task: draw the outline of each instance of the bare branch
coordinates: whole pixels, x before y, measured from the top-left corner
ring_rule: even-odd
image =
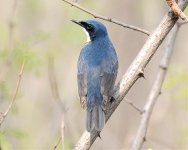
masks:
[[[140,71],[140,70],[144,70],[144,69],[149,62],[152,57],[157,50],[157,49],[172,28],[176,22],[178,18],[176,17],[171,17],[166,14],[163,19],[159,25],[152,34],[151,34],[146,42],[133,62],[127,71],[124,75],[122,79],[117,85],[114,90],[114,92],[113,96],[115,99],[114,103],[112,103],[111,107],[107,113],[106,116],[106,123],[108,120],[116,109],[127,93],[140,76],[139,77]],[[74,150],[85,150],[89,149],[95,140],[99,135],[99,132],[95,131],[89,134],[86,130],[82,135],[78,142],[75,146]],[[181,0],[179,7],[184,10],[188,3],[188,0]]]
[[[14,21],[15,12],[17,7],[17,2],[18,4],[17,0],[14,0],[10,15],[10,20],[8,25],[9,33],[8,39],[9,37],[8,44],[8,50],[11,51],[13,50],[14,46],[13,40],[14,26],[15,22]],[[5,119],[9,112],[12,107],[13,104],[17,96],[17,95],[21,81],[23,73],[23,71],[25,64],[25,60],[24,58],[20,71],[19,76],[16,87],[15,91],[12,98],[11,102],[8,107],[6,111],[4,113],[0,113],[0,127],[1,125],[5,120]],[[7,68],[9,66],[6,66],[6,70]],[[8,63],[10,61],[7,60]],[[6,64],[6,65],[9,64],[9,63]]]
[[[123,23],[119,21],[113,19],[109,17],[105,17],[97,14],[91,11],[84,8],[73,2],[71,2],[67,0],[61,0],[71,5],[72,6],[73,6],[91,15],[95,18],[96,18],[110,22],[116,24],[125,28],[129,28],[129,29],[143,33],[147,35],[150,35],[150,32],[144,29],[139,28],[134,26]]]
[[[54,146],[54,150],[58,148],[57,147],[60,143],[61,141],[62,145],[62,149],[64,149],[64,143],[65,127],[65,113],[66,111],[61,98],[60,97],[59,90],[55,74],[54,61],[54,60],[53,56],[50,56],[48,60],[48,72],[50,85],[52,93],[53,96],[55,100],[58,104],[58,106],[59,106],[62,113],[61,126],[61,136],[58,141],[58,143]]]
[[[133,103],[133,102],[126,98],[124,98],[126,103],[127,103],[131,106],[137,111],[141,114],[144,112]]]
[[[18,76],[18,79],[14,94],[13,95],[11,102],[8,107],[6,111],[2,114],[1,115],[3,116],[0,116],[0,126],[1,126],[9,112],[13,105],[16,99],[20,85],[22,77],[25,64],[25,59],[24,59],[21,67],[20,72]]]
[[[180,21],[180,19],[177,23],[178,26],[182,26],[183,25],[188,24],[188,21]]]
[[[188,21],[188,20],[187,16],[183,13],[177,4],[175,0],[166,0],[167,3],[170,7],[175,15],[179,17],[183,20],[184,20]]]
[[[13,4],[10,15],[10,19],[8,25],[9,31],[8,29],[9,33],[9,34],[8,38],[9,36],[8,45],[8,50],[11,51],[12,51],[14,47],[13,46],[13,35],[15,24],[14,18],[17,6],[18,1],[16,0],[14,0],[13,3]]]
[[[62,115],[61,128],[61,138],[62,146],[62,150],[64,150],[64,144],[65,142],[64,141],[65,137],[64,139],[65,133],[65,117],[63,113]]]
[[[55,101],[56,101],[62,112],[64,111],[64,107],[62,101],[60,97],[58,85],[56,79],[54,65],[54,60],[53,56],[49,56],[48,61],[48,73],[50,85],[53,97]]]
[[[137,135],[132,146],[132,150],[140,150],[146,138],[146,135],[149,124],[149,122],[153,109],[158,97],[160,94],[162,85],[164,81],[166,75],[170,60],[173,51],[173,47],[176,35],[177,35],[178,26],[176,24],[169,34],[167,38],[165,51],[164,52],[163,56],[159,65],[159,70],[155,81],[152,88],[151,89],[150,94],[146,103],[144,107],[144,111],[141,117],[141,119],[138,131],[137,130]]]
[[[61,142],[61,136],[60,136],[56,144],[57,145],[55,145],[53,150],[57,150],[57,148]]]

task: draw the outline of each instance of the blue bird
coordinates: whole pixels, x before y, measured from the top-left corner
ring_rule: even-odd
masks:
[[[112,91],[114,87],[115,82],[118,70],[118,60],[116,52],[108,36],[107,30],[105,26],[100,22],[96,20],[89,20],[81,21],[71,20],[75,23],[81,26],[86,32],[88,36],[88,40],[82,49],[78,60],[77,67],[77,73],[78,91],[79,93],[81,106],[87,110],[86,119],[86,128],[88,132],[92,132],[94,130],[101,131],[104,126],[105,122],[105,114],[109,107],[109,104],[112,97]]]

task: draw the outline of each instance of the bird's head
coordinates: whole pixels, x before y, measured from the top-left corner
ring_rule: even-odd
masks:
[[[81,21],[73,20],[71,21],[79,25],[85,29],[86,33],[88,33],[89,37],[89,40],[94,41],[95,39],[107,36],[107,30],[105,26],[100,22],[96,20],[89,20]]]

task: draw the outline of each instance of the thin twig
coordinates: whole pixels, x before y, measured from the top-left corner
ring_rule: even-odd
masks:
[[[59,145],[61,142],[61,136],[60,136],[56,144],[57,145],[55,145],[53,150],[56,150]]]
[[[141,114],[144,112],[139,108],[131,101],[129,99],[125,98],[125,102],[129,104],[131,106],[137,111]]]
[[[185,25],[188,24],[188,21],[178,21],[177,24],[179,26]]]
[[[95,18],[96,18],[110,22],[116,24],[125,28],[129,28],[129,29],[143,33],[147,35],[150,35],[150,32],[144,29],[141,29],[141,28],[126,24],[119,21],[113,19],[109,17],[105,17],[97,14],[91,11],[84,8],[73,2],[71,2],[67,0],[61,0],[71,5],[72,6],[73,6],[89,14]]]
[[[0,120],[0,126],[1,126],[9,112],[13,105],[16,99],[20,85],[22,77],[25,64],[25,59],[24,59],[22,64],[21,67],[18,77],[18,79],[14,94],[13,95],[11,102],[8,107],[6,111],[2,114],[1,115],[3,116],[0,116],[1,117]]]
[[[8,38],[9,36],[8,45],[8,50],[11,52],[12,51],[14,47],[13,40],[13,34],[15,25],[14,18],[17,7],[17,5],[18,1],[16,0],[14,0],[13,3],[13,4],[10,14],[10,20],[8,24],[9,31],[9,35]]]
[[[65,140],[64,142],[65,138],[65,114],[62,114],[61,127],[61,140],[62,146],[62,150],[64,150],[64,146]]]
[[[60,97],[59,90],[56,77],[55,75],[54,60],[53,56],[49,56],[48,61],[48,73],[50,85],[53,97],[55,101],[56,101],[62,112],[64,111],[64,108],[63,103]]]
[[[10,15],[10,20],[8,25],[9,33],[8,39],[9,37],[8,44],[8,50],[11,52],[13,50],[14,46],[13,40],[14,26],[14,17],[17,6],[17,0],[14,0]],[[25,63],[25,59],[24,59],[20,70],[19,77],[18,79],[16,88],[10,104],[9,105],[6,111],[5,112],[0,114],[0,127],[1,125],[5,120],[5,119],[9,112],[12,107],[13,104],[16,98],[20,84],[22,76]],[[5,63],[7,64],[5,65],[9,64],[9,60],[5,61],[8,63]],[[6,71],[7,69],[7,67],[9,66],[6,66]]]
[[[132,150],[140,150],[146,138],[147,128],[148,130],[149,123],[152,113],[154,107],[158,97],[160,95],[162,86],[165,78],[166,77],[167,69],[168,69],[170,60],[172,55],[174,43],[177,34],[178,28],[178,27],[176,24],[169,34],[167,38],[166,45],[163,56],[159,65],[159,70],[155,81],[149,95],[148,100],[145,105],[144,107],[144,111],[141,117],[141,119],[138,131],[136,137],[132,146]]]
[[[64,149],[64,143],[65,127],[65,115],[66,111],[62,101],[60,97],[59,90],[56,77],[55,75],[54,60],[53,56],[50,56],[48,60],[48,72],[50,85],[52,93],[53,96],[55,100],[58,104],[58,106],[59,106],[62,113],[61,126],[61,137],[60,139],[62,140],[58,141],[58,143],[54,146],[54,150],[55,150],[60,143],[61,141],[62,145],[62,149]]]
[[[13,4],[12,4],[9,16],[9,21],[7,23],[8,34],[7,45],[8,57],[5,59],[3,68],[0,69],[4,71],[1,71],[0,78],[0,80],[6,76],[10,69],[12,61],[11,60],[11,54],[14,49],[15,45],[14,41],[14,37],[15,23],[15,15],[18,4],[18,0],[13,0]]]
[[[117,85],[114,90],[114,92],[113,96],[115,100],[112,104],[111,108],[109,110],[106,115],[106,123],[108,120],[116,109],[125,96],[133,85],[141,75],[142,74],[144,69],[147,65],[152,57],[155,53],[162,42],[172,28],[176,22],[178,18],[176,17],[171,17],[167,14],[166,14],[159,25],[150,36],[131,65],[127,71],[124,75],[122,79]],[[88,150],[94,142],[98,136],[100,132],[95,131],[91,133],[85,131],[82,135],[77,143],[74,148],[76,150]],[[185,9],[188,3],[188,0],[181,0],[179,5],[181,9]]]

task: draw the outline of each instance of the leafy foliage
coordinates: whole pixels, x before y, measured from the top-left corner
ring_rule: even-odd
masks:
[[[15,50],[13,52],[13,59],[16,64],[20,66],[22,66],[20,65],[24,62],[22,61],[26,61],[26,66],[25,68],[29,70],[31,70],[39,66],[40,64],[40,60],[36,53],[35,53],[29,45],[30,44],[24,43],[22,43],[18,42],[17,44],[16,42]]]

